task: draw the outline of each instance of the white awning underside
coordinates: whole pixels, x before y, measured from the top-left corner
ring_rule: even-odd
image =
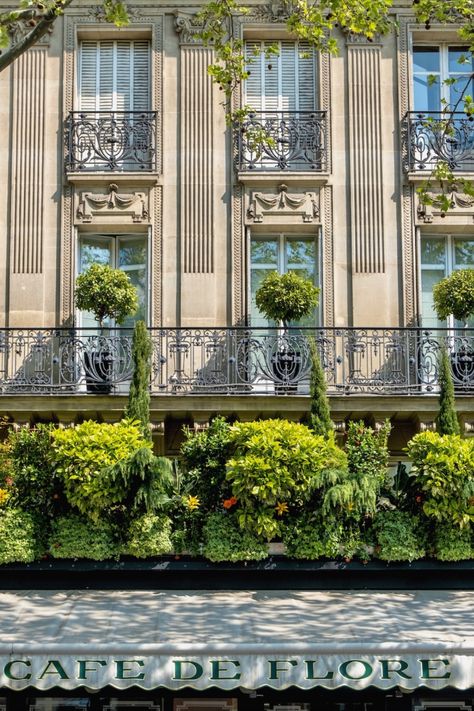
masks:
[[[44,690],[55,686],[69,690],[83,685],[96,690],[109,684],[119,689],[136,685],[145,688],[258,688],[265,685],[280,689],[295,685],[301,688],[348,686],[357,690],[368,687],[413,689],[422,686],[435,689],[451,686],[462,690],[474,686],[474,593],[465,591],[411,591],[403,592],[329,591],[187,592],[172,591],[26,591],[0,593],[0,685],[16,689],[33,686]]]

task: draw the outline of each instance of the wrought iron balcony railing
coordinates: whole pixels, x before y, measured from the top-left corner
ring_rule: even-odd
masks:
[[[450,354],[454,384],[457,392],[474,395],[474,330],[379,329],[374,328],[300,329],[285,333],[278,329],[238,328],[150,329],[153,346],[151,388],[153,394],[175,395],[212,394],[268,394],[303,395],[309,393],[310,358],[309,337],[315,337],[327,380],[329,394],[414,394],[433,393],[438,390],[439,358],[442,346],[446,346]],[[20,394],[127,393],[132,371],[131,345],[133,333],[125,329],[113,329],[102,335],[93,330],[59,328],[55,329],[0,329],[0,393],[7,395]]]
[[[325,111],[309,111],[276,112],[252,112],[244,122],[235,128],[235,138],[237,153],[237,167],[239,171],[325,171],[327,167],[327,119]],[[263,135],[263,142],[257,138]]]
[[[96,112],[71,112],[66,121],[65,131],[66,151],[66,171],[156,171],[156,111],[98,111]]]
[[[407,166],[410,171],[422,171],[431,170],[440,161],[445,162],[452,171],[459,171],[474,172],[474,120],[461,112],[450,113],[446,112],[408,112],[405,119],[405,130],[407,146]]]

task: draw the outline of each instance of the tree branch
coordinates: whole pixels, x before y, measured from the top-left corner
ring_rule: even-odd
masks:
[[[28,34],[15,44],[10,46],[7,50],[0,55],[0,72],[7,68],[11,64],[24,52],[40,40],[52,26],[57,18],[64,8],[71,4],[72,0],[63,0],[59,2],[43,16]]]

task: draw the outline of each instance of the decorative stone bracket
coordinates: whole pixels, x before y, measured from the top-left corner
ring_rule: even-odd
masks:
[[[121,216],[130,216],[133,223],[139,223],[148,219],[148,213],[145,193],[139,192],[127,194],[118,192],[118,186],[115,184],[110,184],[108,194],[102,194],[90,192],[85,192],[81,194],[80,201],[77,210],[77,218],[84,223],[91,223],[96,215],[117,214]]]
[[[471,218],[474,222],[474,197],[470,196],[466,194],[453,191],[450,196],[450,211],[448,215],[454,218]],[[438,222],[445,219],[445,214],[437,207],[433,205],[422,204],[418,197],[417,214],[418,220],[426,224],[430,224],[434,221]],[[433,198],[436,198],[436,193],[429,193],[428,195]]]
[[[262,223],[265,216],[277,214],[280,216],[301,216],[304,223],[311,223],[314,219],[319,217],[318,195],[314,192],[310,192],[290,194],[287,192],[288,188],[285,184],[278,185],[278,193],[274,194],[259,192],[252,192],[250,202],[247,212],[247,216],[255,223]]]

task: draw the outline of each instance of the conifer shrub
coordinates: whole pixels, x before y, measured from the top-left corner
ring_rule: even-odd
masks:
[[[133,336],[132,349],[133,374],[129,392],[128,403],[124,415],[125,419],[134,420],[140,422],[143,436],[148,440],[151,440],[150,422],[149,418],[150,396],[150,387],[152,344],[144,321],[140,320],[135,324]]]
[[[436,420],[437,432],[441,435],[460,435],[460,426],[456,411],[454,389],[451,365],[447,350],[444,346],[441,351],[439,369],[439,382],[440,386],[439,405],[439,411]]]
[[[309,342],[311,357],[310,392],[311,404],[309,425],[316,435],[329,436],[333,431],[333,424],[331,418],[329,402],[327,395],[326,379],[315,339],[310,337]]]

